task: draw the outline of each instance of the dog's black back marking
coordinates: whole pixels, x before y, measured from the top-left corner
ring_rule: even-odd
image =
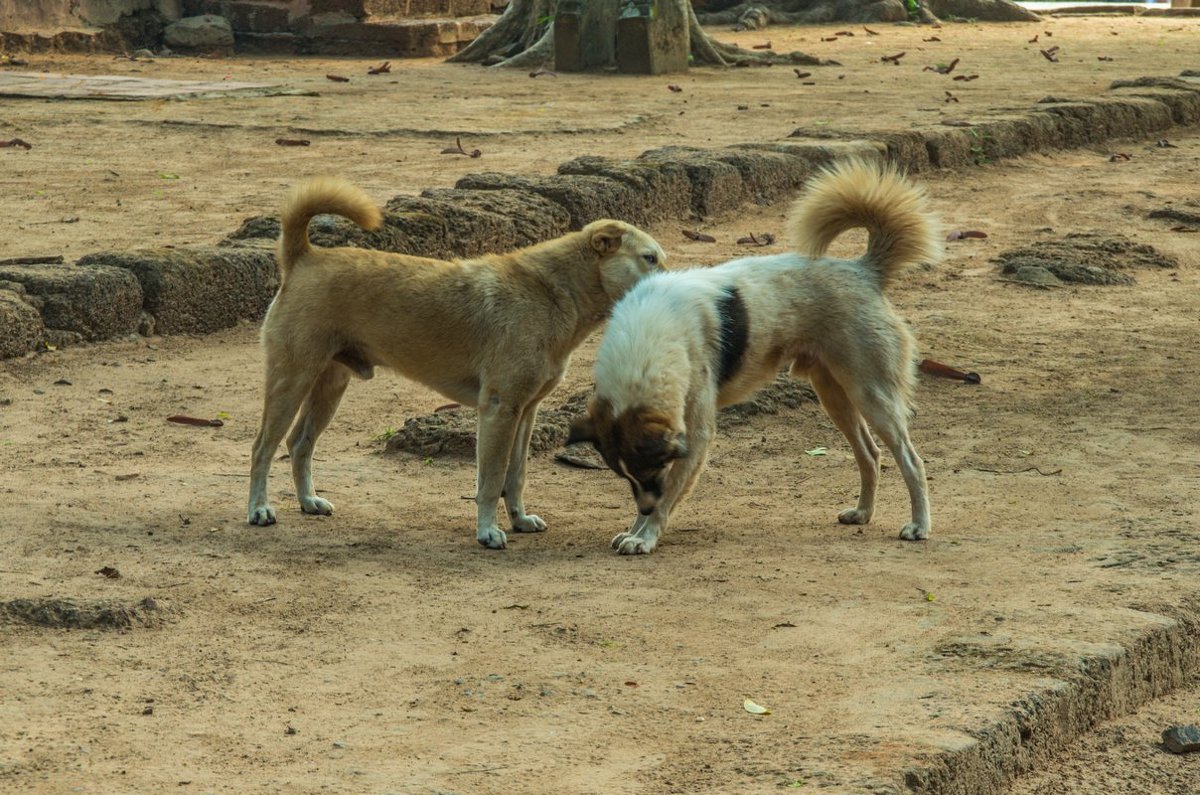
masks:
[[[717,305],[719,321],[718,344],[719,357],[718,368],[718,386],[723,385],[736,375],[740,368],[748,345],[749,333],[749,316],[743,300],[737,288],[732,286],[725,289],[724,293]]]

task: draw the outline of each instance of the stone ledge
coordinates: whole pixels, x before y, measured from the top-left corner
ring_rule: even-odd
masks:
[[[490,172],[466,175],[451,189],[427,190],[420,196],[398,196],[387,203],[384,228],[369,234],[342,219],[317,218],[309,231],[316,245],[352,245],[436,258],[466,257],[525,246],[563,234],[604,216],[644,224],[670,219],[717,216],[737,210],[747,202],[768,203],[791,198],[815,170],[847,155],[890,160],[911,173],[938,167],[955,169],[1027,153],[1094,145],[1118,138],[1158,138],[1171,127],[1200,124],[1200,82],[1182,77],[1148,77],[1113,82],[1108,96],[1084,99],[1048,97],[1026,112],[982,120],[965,127],[940,127],[881,135],[875,140],[805,140],[745,144],[715,149],[668,147],[648,151],[628,161],[586,155],[562,164],[555,175],[525,176]],[[217,247],[87,255],[81,265],[111,264],[136,273],[154,329],[161,333],[203,332],[262,317],[276,286],[273,250],[279,227],[277,218],[252,217]],[[69,300],[61,297],[41,314],[48,329],[70,331],[88,340],[120,335],[136,329],[143,307],[124,307],[120,322],[89,319],[87,307],[71,309]]]
[[[144,304],[139,300],[138,319],[143,309],[153,320],[153,332],[162,334],[211,332],[234,325],[241,320],[257,320],[264,314],[279,284],[272,253],[251,248],[227,246],[166,249],[149,249],[126,252],[103,252],[86,255],[78,261],[76,271],[119,271],[127,274],[139,285]]]
[[[1195,679],[1200,672],[1200,595],[1194,594],[1174,605],[1142,607],[1148,628],[1099,654],[1082,655],[1076,660],[1071,673],[1011,703],[1007,716],[988,725],[970,728],[971,741],[933,756],[927,762],[904,771],[903,782],[908,791],[917,795],[1003,795],[1016,776],[1038,768],[1101,721],[1125,714]]]
[[[45,339],[45,328],[38,310],[25,299],[23,286],[18,283],[8,282],[0,282],[0,359],[23,355],[37,346]]]
[[[0,266],[0,280],[22,284],[26,302],[38,310],[46,329],[78,335],[78,339],[92,341],[125,336],[137,330],[142,310],[143,293],[136,279],[124,269],[107,267],[82,268],[59,264],[12,264]]]

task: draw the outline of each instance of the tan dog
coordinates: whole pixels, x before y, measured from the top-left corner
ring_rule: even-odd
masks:
[[[618,303],[600,347],[595,368],[596,391],[587,416],[574,423],[569,441],[593,441],[611,468],[629,481],[640,513],[628,532],[617,535],[611,544],[623,555],[652,552],[672,510],[689,491],[702,469],[716,428],[716,408],[745,400],[787,365],[792,375],[808,376],[829,416],[850,442],[860,471],[861,489],[857,506],[839,514],[842,523],[864,524],[872,518],[881,457],[868,425],[878,433],[897,461],[911,497],[912,519],[900,532],[901,539],[926,539],[931,526],[923,464],[909,438],[907,424],[914,385],[914,339],[883,293],[901,265],[936,259],[941,250],[923,193],[893,170],[850,159],[817,177],[793,208],[788,226],[795,249],[813,257],[787,254],[739,259],[716,267],[661,274],[642,281]],[[868,228],[867,253],[857,261],[835,260],[821,257],[838,234],[855,226]]]
[[[277,446],[299,412],[288,442],[297,495],[304,513],[331,514],[333,506],[314,492],[311,469],[314,444],[332,417],[352,374],[369,379],[375,366],[389,367],[460,403],[477,407],[477,541],[488,548],[505,548],[507,538],[496,522],[498,500],[503,496],[514,531],[539,533],[547,527],[539,517],[525,513],[523,495],[528,447],[539,403],[560,381],[573,350],[608,316],[613,305],[640,277],[660,269],[665,256],[655,239],[627,224],[611,220],[595,221],[576,233],[513,252],[450,262],[354,248],[312,248],[306,231],[311,217],[323,213],[339,214],[370,230],[381,225],[381,213],[362,191],[339,179],[319,178],[297,185],[284,204],[279,252],[280,287],[262,327],[266,375],[263,419],[253,450],[248,516],[250,524],[269,525],[277,520],[266,493],[269,470]]]

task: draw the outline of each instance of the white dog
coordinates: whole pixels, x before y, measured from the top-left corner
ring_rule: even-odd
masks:
[[[715,431],[717,408],[745,400],[788,365],[791,373],[810,379],[827,413],[850,442],[862,477],[858,505],[839,514],[841,523],[866,524],[872,517],[881,456],[868,425],[875,430],[896,458],[911,497],[912,517],[899,536],[912,541],[929,536],[930,517],[923,463],[910,441],[907,424],[915,378],[914,339],[885,296],[885,289],[901,265],[937,259],[941,249],[923,192],[893,170],[851,159],[834,166],[816,178],[793,208],[788,229],[796,253],[738,259],[719,266],[659,274],[643,280],[618,303],[598,352],[595,370],[596,389],[586,416],[574,422],[569,442],[593,441],[611,469],[630,482],[639,513],[629,531],[615,536],[611,545],[622,554],[650,553],[667,525],[670,513],[690,490],[703,467]],[[837,235],[858,226],[870,233],[865,255],[857,260],[834,260],[822,256]]]
[[[505,548],[508,537],[497,525],[497,502],[503,497],[513,530],[538,533],[547,527],[540,517],[525,513],[523,494],[528,448],[539,403],[560,381],[574,349],[608,316],[614,303],[642,276],[661,269],[666,254],[648,234],[620,221],[602,220],[559,238],[513,252],[451,262],[356,248],[313,248],[306,232],[313,215],[333,212],[371,230],[381,224],[381,213],[363,192],[341,179],[320,178],[297,185],[284,204],[278,261],[281,285],[261,328],[267,374],[262,424],[253,449],[248,521],[259,526],[273,524],[277,516],[268,501],[267,480],[274,452],[299,411],[288,445],[298,499],[304,513],[332,514],[333,506],[315,493],[311,472],[314,444],[331,419],[352,374],[367,378],[381,365],[433,388],[455,402],[478,407],[476,504],[478,542],[488,548]]]

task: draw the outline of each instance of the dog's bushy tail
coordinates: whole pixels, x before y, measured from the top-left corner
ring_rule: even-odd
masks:
[[[361,189],[344,179],[333,177],[314,177],[297,184],[286,197],[281,212],[282,230],[278,263],[281,281],[285,279],[296,263],[311,247],[308,235],[308,224],[317,214],[334,214],[347,218],[367,230],[377,229],[382,221],[381,211]]]
[[[881,288],[886,287],[901,266],[935,260],[941,255],[941,246],[934,218],[927,206],[925,191],[908,180],[893,165],[880,166],[855,157],[833,164],[811,182],[803,196],[794,203],[788,222],[788,230],[792,244],[798,252],[814,257],[822,256],[836,237],[851,228],[864,227],[868,230],[868,247],[863,263],[877,272]]]

